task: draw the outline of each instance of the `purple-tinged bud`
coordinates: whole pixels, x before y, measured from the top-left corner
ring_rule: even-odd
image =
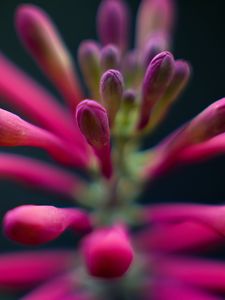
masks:
[[[120,61],[121,57],[120,56],[120,52],[116,46],[112,45],[108,45],[104,47],[101,52],[101,57],[100,61],[101,67],[103,71],[106,71],[110,69],[119,69]]]
[[[31,54],[41,68],[47,75],[68,102],[70,106],[74,109],[74,107],[82,98],[82,94],[79,82],[74,69],[72,59],[62,40],[48,15],[41,9],[34,5],[24,4],[18,7],[16,14],[16,29],[25,47]]]
[[[78,59],[80,66],[82,72],[86,83],[91,95],[96,99],[99,99],[99,84],[101,71],[100,62],[100,47],[95,41],[87,40],[81,43],[78,50]]]
[[[87,214],[78,209],[57,208],[53,206],[22,205],[7,212],[5,216],[3,221],[4,231],[7,236],[11,239],[19,243],[27,245],[39,245],[51,241],[55,239],[59,236],[68,228],[70,228],[79,233],[89,232],[91,228],[91,223],[89,218]]]
[[[97,19],[97,26],[99,38],[102,44],[105,45],[109,44],[113,44],[119,48],[123,53],[126,49],[128,45],[129,19],[129,11],[127,6],[123,0],[103,0],[99,8]]]
[[[112,174],[112,167],[110,151],[110,133],[108,117],[105,108],[95,101],[91,100],[83,100],[77,107],[76,114],[76,118],[77,122],[82,134],[83,134],[87,141],[92,147],[97,157],[98,157],[103,175],[107,178],[110,178]]]
[[[175,65],[173,56],[170,52],[164,51],[157,55],[151,62],[147,70],[146,71],[142,88],[142,95],[140,111],[140,115],[138,125],[138,130],[142,129],[148,125],[149,120],[152,110],[153,106],[157,103],[164,94],[167,88],[170,83],[174,73],[174,65]]]
[[[139,9],[137,17],[136,32],[136,44],[140,49],[145,46],[145,45],[153,33],[157,32],[163,32],[166,34],[170,35],[173,28],[175,16],[175,9],[174,5],[173,0],[142,0]]]
[[[175,70],[174,75],[169,85],[166,90],[164,95],[156,104],[153,111],[151,121],[151,125],[150,127],[154,128],[161,122],[162,122],[165,117],[168,113],[172,105],[182,92],[186,86],[190,78],[191,72],[191,68],[189,64],[185,61],[181,60],[177,60],[176,62],[175,60]]]
[[[119,110],[120,107],[123,94],[123,90],[124,86],[122,74],[118,71],[112,69],[107,71],[102,75],[100,83],[100,92],[103,103],[107,110],[108,115],[110,124],[110,126],[113,126],[116,115]]]
[[[154,57],[160,53],[160,52],[165,51],[169,49],[169,43],[168,38],[165,34],[160,32],[161,33],[157,33],[152,36],[147,43],[144,49],[142,57],[143,57],[143,63],[144,69],[147,69],[148,66]]]
[[[143,77],[143,68],[142,63],[140,59],[139,54],[137,51],[133,51],[128,53],[127,53],[124,58],[122,64],[122,73],[124,77],[125,84],[127,88],[139,88]]]
[[[82,246],[83,253],[86,264],[87,270],[92,276],[104,279],[111,279],[121,277],[127,272],[132,262],[134,254],[132,247],[126,232],[122,228],[118,227],[111,228],[107,228],[99,229],[88,235],[85,239]]]

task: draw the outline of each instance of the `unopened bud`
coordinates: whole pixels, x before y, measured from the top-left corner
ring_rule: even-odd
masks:
[[[83,41],[80,45],[78,51],[78,59],[84,78],[88,88],[93,98],[98,99],[99,97],[99,92],[98,88],[100,79],[101,68],[100,67],[100,50],[99,46],[95,41],[87,40],[88,41]]]
[[[149,38],[156,32],[163,32],[169,36],[173,28],[175,16],[175,9],[174,5],[173,0],[143,0],[140,5],[137,17],[136,34],[136,44],[140,49],[144,47]]]
[[[84,100],[77,106],[76,117],[77,122],[82,134],[83,134],[89,144],[92,146],[94,151],[100,162],[101,167],[103,175],[109,178],[112,173],[112,167],[110,153],[110,133],[108,117],[105,108],[95,101],[91,100]]]
[[[122,0],[103,0],[99,8],[97,19],[97,24],[98,32],[100,40],[103,45],[112,44],[116,45],[122,52],[127,48],[128,41],[129,13],[128,8]]]
[[[101,52],[101,57],[100,61],[101,63],[101,67],[103,71],[106,71],[110,69],[119,69],[120,59],[120,54],[119,50],[116,46],[112,45],[108,45],[104,47]]]
[[[150,38],[144,49],[143,56],[143,65],[145,69],[146,69],[153,58],[161,52],[169,49],[169,43],[168,38],[165,34],[161,33],[156,33]]]
[[[142,95],[140,111],[140,115],[138,125],[138,130],[142,129],[147,126],[151,113],[153,107],[160,99],[164,94],[167,88],[170,83],[174,73],[174,60],[172,55],[170,52],[164,51],[157,55],[151,62],[147,70],[146,71],[143,83],[142,90]]]
[[[83,245],[83,253],[86,264],[87,270],[92,276],[97,277],[104,279],[109,279],[121,277],[127,272],[132,262],[133,258],[133,250],[128,237],[126,233],[120,228],[115,227],[113,228],[106,228],[100,229],[95,231],[85,238]]]
[[[88,217],[85,213],[77,209],[63,209],[52,206],[23,205],[8,211],[3,220],[5,234],[11,239],[19,243],[27,245],[39,245],[51,241],[55,239],[59,236],[68,228],[70,228],[78,232],[86,232],[90,231],[91,227],[90,219]]]
[[[108,114],[111,127],[112,126],[114,122],[117,113],[120,107],[121,102],[123,93],[123,85],[124,87],[122,74],[118,71],[114,70],[108,70],[102,75],[100,85],[100,93],[105,107],[106,107]]]
[[[18,7],[16,14],[16,28],[21,39],[24,45],[34,58],[41,68],[53,82],[62,94],[72,108],[82,99],[82,94],[79,82],[75,72],[72,59],[62,40],[48,15],[43,10],[37,6],[28,4],[24,4]]]

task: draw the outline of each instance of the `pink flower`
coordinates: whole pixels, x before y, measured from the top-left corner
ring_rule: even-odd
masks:
[[[189,62],[174,58],[170,50],[175,13],[173,0],[142,0],[138,10],[135,48],[129,51],[129,10],[124,0],[102,0],[97,16],[97,27],[99,42],[88,40],[82,42],[78,51],[78,61],[89,94],[84,96],[72,58],[48,15],[39,7],[29,4],[20,5],[16,13],[16,28],[22,43],[45,74],[59,91],[68,106],[63,108],[47,91],[12,64],[4,55],[0,54],[0,96],[24,118],[0,108],[0,147],[37,147],[47,152],[60,166],[53,166],[47,163],[13,154],[0,153],[0,177],[10,179],[63,196],[71,202],[71,206],[62,208],[50,205],[24,204],[8,211],[3,218],[3,230],[6,237],[24,246],[41,246],[58,238],[67,230],[79,237],[78,246],[71,250],[41,250],[1,254],[0,259],[0,289],[23,294],[22,300],[72,300],[121,299],[177,300],[184,299],[218,300],[225,295],[225,263],[193,256],[201,254],[223,244],[225,240],[224,206],[189,204],[156,204],[140,205],[143,186],[181,165],[187,163],[195,163],[225,152],[224,136],[225,132],[225,99],[218,100],[151,149],[142,150],[142,139],[148,136],[164,119],[186,86],[190,77],[191,69]],[[72,172],[79,169],[78,174]],[[68,171],[65,166],[73,170]]]

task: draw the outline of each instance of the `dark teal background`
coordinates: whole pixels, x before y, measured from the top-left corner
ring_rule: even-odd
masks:
[[[224,32],[225,26],[225,5],[223,0],[208,1],[198,0],[178,0],[177,4],[178,16],[176,30],[174,38],[174,57],[187,59],[193,65],[193,76],[187,90],[173,109],[169,117],[149,143],[152,144],[193,116],[209,104],[225,95],[225,36]],[[145,197],[145,201],[189,201],[198,202],[221,203],[225,202],[225,156],[204,164],[183,168],[161,179],[151,187]],[[54,0],[50,1],[44,0],[32,1],[32,3],[40,5],[52,16],[63,36],[65,41],[75,58],[78,45],[82,39],[96,38],[95,23],[96,10],[100,1],[94,0]],[[18,4],[27,1],[5,0],[0,0],[0,49],[22,68],[28,72],[35,78],[57,95],[56,92],[38,69],[32,60],[23,49],[15,33],[13,21],[14,11]],[[0,183],[1,215],[10,208],[23,203],[38,203],[64,205],[63,199],[39,192],[34,192],[8,181]],[[48,160],[47,156],[42,151],[21,148],[15,151],[28,155],[41,157]],[[1,250],[12,248],[23,249],[1,238]],[[134,18],[139,1],[129,1]],[[65,246],[73,245],[70,239],[62,239]],[[134,19],[131,26],[134,28]]]

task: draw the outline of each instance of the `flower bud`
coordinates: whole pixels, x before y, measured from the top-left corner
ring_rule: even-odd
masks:
[[[101,57],[100,61],[102,70],[105,71],[109,70],[110,69],[119,69],[120,59],[120,54],[119,50],[116,46],[112,45],[108,45],[104,47],[101,52]]]
[[[107,228],[99,229],[88,235],[85,239],[82,246],[83,253],[86,265],[88,271],[92,276],[101,278],[106,279],[110,279],[120,277],[124,275],[127,271],[132,263],[133,257],[133,250],[128,237],[126,233],[120,228],[115,227],[111,228]]]
[[[128,8],[122,0],[103,0],[99,8],[97,19],[97,25],[98,33],[100,40],[103,45],[113,44],[119,48],[123,52],[127,47],[128,42],[129,22],[129,13]]]
[[[112,126],[116,117],[116,115],[119,110],[122,98],[123,92],[123,79],[122,75],[119,71],[113,70],[108,70],[102,75],[100,85],[100,93],[105,107],[106,107],[108,114],[111,127]]]
[[[95,41],[87,40],[81,43],[78,50],[78,59],[85,81],[90,92],[93,97],[93,98],[98,99],[99,97],[99,93],[98,89],[100,77],[100,50],[99,46]]]
[[[79,82],[74,70],[72,59],[52,22],[47,14],[37,6],[28,4],[24,4],[18,7],[16,14],[16,28],[21,39],[24,45],[34,58],[39,65],[59,90],[72,108],[82,99],[82,95]]]
[[[154,127],[160,123],[165,117],[168,113],[171,107],[174,102],[185,88],[189,80],[191,73],[190,65],[185,61],[181,60],[177,60],[176,62],[175,60],[175,70],[174,75],[169,85],[166,90],[164,95],[156,104],[153,111],[151,121],[151,127]]]
[[[51,206],[24,205],[8,211],[3,220],[5,234],[11,239],[19,243],[27,245],[39,245],[51,241],[55,239],[63,233],[67,228],[71,228],[78,232],[85,232],[89,231],[91,227],[90,220],[86,214],[79,210],[75,209],[62,209]]]
[[[170,83],[174,73],[174,60],[172,54],[166,51],[157,55],[151,62],[145,74],[144,80],[142,88],[142,95],[140,111],[140,115],[138,125],[138,129],[142,129],[147,126],[152,110],[153,106],[157,103],[164,94],[167,88]]]
[[[56,136],[46,130],[33,125],[27,122],[16,115],[0,108],[0,146],[31,146],[41,148],[47,151],[49,154],[62,163],[78,167],[86,167],[88,158],[83,152],[79,146],[75,148],[70,148],[66,142],[64,145],[64,142]]]
[[[112,166],[110,154],[110,134],[109,123],[107,113],[104,107],[103,107],[95,101],[91,100],[84,100],[77,106],[76,115],[76,119],[81,132],[84,136],[89,144],[92,146],[95,153],[99,160],[102,172],[105,177],[110,178],[112,173]]]
[[[165,34],[161,33],[156,33],[150,38],[144,49],[143,54],[143,63],[144,69],[146,69],[150,63],[153,58],[161,52],[169,49],[169,43],[168,38]]]
[[[175,15],[175,9],[174,5],[173,0],[143,0],[140,5],[137,17],[136,32],[136,44],[140,49],[144,47],[149,38],[156,32],[163,32],[169,36],[173,28]]]

